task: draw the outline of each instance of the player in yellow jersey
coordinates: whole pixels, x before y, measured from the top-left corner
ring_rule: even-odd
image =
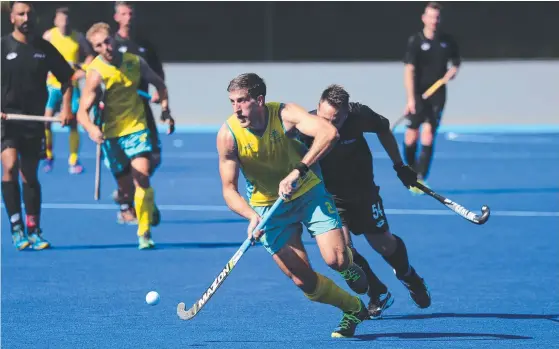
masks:
[[[240,75],[231,81],[228,87],[229,97],[234,112],[220,129],[217,136],[217,145],[219,156],[219,167],[224,198],[230,209],[250,221],[248,229],[249,236],[280,195],[286,199],[256,236],[280,268],[303,292],[309,300],[334,306],[344,311],[340,325],[332,332],[332,337],[352,337],[358,324],[369,317],[367,309],[358,296],[353,296],[338,286],[330,279],[313,270],[302,242],[302,229],[304,224],[317,243],[324,261],[344,278],[352,290],[361,294],[366,293],[368,288],[366,277],[361,269],[354,264],[351,252],[346,246],[342,230],[342,224],[331,195],[327,192],[324,186],[318,160],[328,152],[338,139],[337,129],[324,120],[311,116],[300,105],[265,102],[266,85],[258,75],[251,73]],[[247,181],[248,202],[239,194],[238,179],[241,170]],[[315,138],[312,146],[308,148],[296,138],[299,132]]]
[[[51,43],[63,56],[69,64],[75,68],[73,93],[72,100],[72,114],[77,114],[80,95],[78,80],[85,78],[85,71],[76,68],[80,61],[80,56],[85,57],[84,64],[88,64],[93,58],[93,53],[83,34],[72,29],[70,19],[69,9],[66,7],[61,7],[56,10],[54,21],[54,27],[48,30],[44,33],[43,38]],[[61,84],[51,72],[47,78],[48,99],[45,110],[45,116],[50,117],[60,111],[62,100]],[[69,174],[79,174],[83,172],[83,168],[78,159],[79,145],[80,139],[75,116],[70,124],[69,142],[70,144],[70,152],[68,160]],[[43,168],[45,172],[51,172],[54,162],[53,147],[53,138],[50,123],[46,123],[45,135],[46,147],[46,156]]]
[[[78,120],[89,134],[90,138],[101,145],[106,161],[120,187],[125,188],[127,183],[132,183],[129,176],[133,178],[134,188],[129,188],[127,192],[134,192],[134,203],[138,219],[138,227],[139,249],[154,248],[154,243],[151,237],[151,226],[154,207],[154,191],[150,184],[150,176],[152,144],[143,104],[137,92],[138,87],[142,79],[155,86],[160,96],[162,113],[170,118],[167,88],[163,81],[140,56],[114,50],[114,39],[110,34],[109,24],[103,23],[96,23],[88,30],[87,37],[98,55],[87,68],[87,75],[78,113]],[[89,111],[101,98],[105,106],[102,112],[102,129],[89,119]]]

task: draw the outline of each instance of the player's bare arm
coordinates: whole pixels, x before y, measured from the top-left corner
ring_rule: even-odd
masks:
[[[415,112],[415,95],[414,80],[415,68],[413,64],[406,64],[404,68],[404,84],[406,92],[407,100],[407,104],[405,114],[409,113],[414,114]]]
[[[298,105],[294,104],[286,104],[281,113],[281,117],[287,133],[294,127],[301,133],[314,138],[314,140],[309,150],[301,161],[308,167],[313,165],[329,152],[339,139],[339,135],[337,129],[328,122],[320,118],[315,117],[309,114],[305,109]]]
[[[219,131],[217,137],[217,147],[219,159],[219,170],[222,183],[222,194],[227,205],[231,210],[250,221],[247,231],[249,238],[260,221],[260,216],[252,209],[248,203],[240,194],[238,188],[238,182],[240,169],[240,165],[236,150],[235,141],[226,124],[224,124]],[[262,230],[254,233],[257,240],[263,234]]]
[[[174,131],[174,120],[170,114],[168,92],[166,85],[164,81],[147,63],[144,59],[140,57],[140,67],[142,78],[146,80],[148,83],[153,85],[157,89],[159,102],[161,105],[162,111],[161,120],[169,124],[169,129],[168,134],[173,133]]]
[[[78,110],[77,117],[78,121],[88,133],[91,139],[97,143],[103,143],[103,135],[101,131],[91,120],[89,116],[89,112],[97,99],[97,92],[101,85],[102,79],[100,74],[96,71],[93,70],[88,72],[84,88],[83,88]]]

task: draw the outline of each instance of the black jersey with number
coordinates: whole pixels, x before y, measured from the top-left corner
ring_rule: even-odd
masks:
[[[412,64],[415,68],[415,77],[414,82],[417,93],[420,94],[426,90],[434,83],[445,75],[448,69],[448,64],[449,60],[454,66],[459,66],[461,62],[457,43],[451,35],[444,33],[440,33],[435,36],[433,40],[427,39],[421,31],[409,37],[407,48],[404,59],[404,64]],[[441,90],[445,89],[444,85]]]
[[[70,82],[73,74],[73,70],[56,48],[47,41],[39,37],[32,38],[26,43],[19,42],[10,34],[1,38],[1,87],[2,91],[1,100],[2,112],[32,115],[44,115],[48,95],[46,81],[48,72],[51,71],[60,82]],[[2,123],[3,129],[1,134],[5,133],[4,126],[9,128],[8,132],[19,131],[27,133],[35,132],[39,133],[44,132],[44,124],[40,122],[7,121]]]
[[[319,161],[326,188],[338,201],[359,201],[368,200],[374,192],[374,179],[372,154],[363,133],[389,132],[389,120],[378,114],[365,105],[353,102],[349,104],[350,111],[347,119],[338,131],[340,136],[339,140],[330,152]],[[309,148],[312,144],[313,138],[301,134],[301,139]],[[317,114],[315,109],[311,114]]]
[[[117,49],[121,52],[126,52],[138,55],[144,59],[153,71],[159,75],[164,80],[164,73],[162,64],[153,45],[147,40],[140,38],[133,38],[135,39],[121,37],[117,32],[115,38]],[[140,89],[146,91],[148,87],[148,83],[143,80],[140,84]]]

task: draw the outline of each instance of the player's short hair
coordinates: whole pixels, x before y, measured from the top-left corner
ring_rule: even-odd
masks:
[[[345,108],[343,109],[349,108],[349,94],[341,85],[333,84],[327,87],[322,93],[320,100],[320,102],[325,101],[332,106],[338,109]]]
[[[67,7],[60,7],[55,10],[55,14],[57,14],[61,13],[67,15],[69,15],[70,11],[71,10]]]
[[[106,23],[102,22],[98,22],[98,23],[93,24],[89,29],[86,34],[87,41],[91,41],[91,37],[95,34],[101,31],[106,31],[110,36],[110,26]]]
[[[132,9],[134,8],[133,3],[128,1],[116,1],[115,4],[114,8],[115,12],[117,11],[119,6],[124,6],[128,7]]]
[[[261,95],[265,97],[266,95],[266,85],[264,81],[261,77],[254,73],[246,73],[238,76],[231,80],[228,86],[227,91],[229,92],[237,90],[246,89],[251,97],[255,99]]]
[[[34,10],[34,6],[33,6],[32,2],[28,1],[9,1],[10,11],[13,11],[14,6],[18,3],[22,3],[27,5],[33,10]]]
[[[443,7],[440,3],[436,2],[430,2],[426,5],[425,9],[430,8],[441,11]]]

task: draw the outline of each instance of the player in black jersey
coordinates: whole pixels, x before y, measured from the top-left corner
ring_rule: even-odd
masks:
[[[162,64],[153,45],[147,40],[136,35],[134,24],[134,9],[131,2],[119,1],[115,3],[115,11],[114,18],[117,23],[119,28],[115,35],[116,49],[122,52],[128,52],[141,56],[148,64],[152,70],[156,73],[164,80],[165,76]],[[154,115],[149,102],[159,102],[159,97],[156,91],[152,95],[152,100],[143,99],[145,108],[146,116],[153,146],[151,176],[159,166],[161,162],[161,144]],[[136,221],[135,212],[132,206],[133,202],[133,193],[120,187],[114,194],[115,201],[120,205],[121,209],[118,216],[118,221],[122,223],[133,223]],[[174,133],[174,120],[169,113],[163,113],[161,119],[169,124],[168,134]],[[155,207],[154,212],[154,227],[160,220],[160,212]],[[145,81],[141,81],[139,89],[148,92],[148,83]],[[129,188],[133,188],[132,184]]]
[[[73,70],[60,53],[51,44],[34,31],[36,17],[32,6],[26,2],[13,2],[11,9],[10,18],[14,28],[13,32],[1,38],[1,102],[2,122],[1,127],[2,195],[11,226],[13,244],[20,251],[30,246],[37,250],[48,248],[51,244],[43,238],[40,226],[41,199],[41,187],[37,173],[39,163],[45,154],[45,126],[43,122],[18,121],[7,119],[7,114],[18,114],[42,116],[48,95],[47,88],[47,75],[50,70],[62,84],[61,89],[64,101],[60,116],[63,125],[67,125],[72,120],[71,106]],[[18,172],[21,176],[26,217],[27,235],[24,229],[21,208],[21,195]]]
[[[407,98],[405,113],[408,117],[408,125],[405,135],[404,153],[407,164],[416,170],[419,176],[419,182],[424,183],[429,173],[433,152],[433,143],[443,112],[446,100],[446,83],[455,77],[461,62],[457,43],[451,35],[439,31],[441,6],[437,3],[431,2],[426,7],[422,17],[424,25],[423,30],[411,36],[408,41],[407,49],[404,60],[405,66],[405,86]],[[421,95],[439,79],[443,79],[444,83],[432,96],[423,101]],[[417,143],[419,137],[422,148],[418,161],[416,161]],[[416,188],[411,188],[412,192],[419,194],[423,193]],[[448,65],[449,60],[452,65],[449,70]],[[419,130],[421,126],[421,138],[419,135]]]
[[[374,183],[372,154],[363,133],[375,133],[394,164],[394,168],[399,178],[408,188],[416,183],[417,175],[410,167],[403,164],[396,141],[390,130],[388,119],[376,113],[367,106],[359,103],[349,102],[349,94],[340,85],[331,85],[323,91],[319,102],[318,109],[310,112],[330,121],[337,127],[340,137],[338,143],[320,162],[323,177],[327,190],[333,195],[337,209],[342,219],[345,237],[354,254],[354,260],[366,273],[369,284],[369,311],[372,318],[377,318],[393,303],[393,297],[386,287],[373,272],[365,259],[352,246],[350,232],[356,235],[364,235],[369,243],[393,268],[397,277],[409,290],[411,297],[418,307],[425,308],[431,304],[430,294],[424,282],[409,263],[406,247],[402,239],[391,233],[379,191],[380,187]],[[312,144],[312,138],[300,136],[301,140],[308,145]]]

